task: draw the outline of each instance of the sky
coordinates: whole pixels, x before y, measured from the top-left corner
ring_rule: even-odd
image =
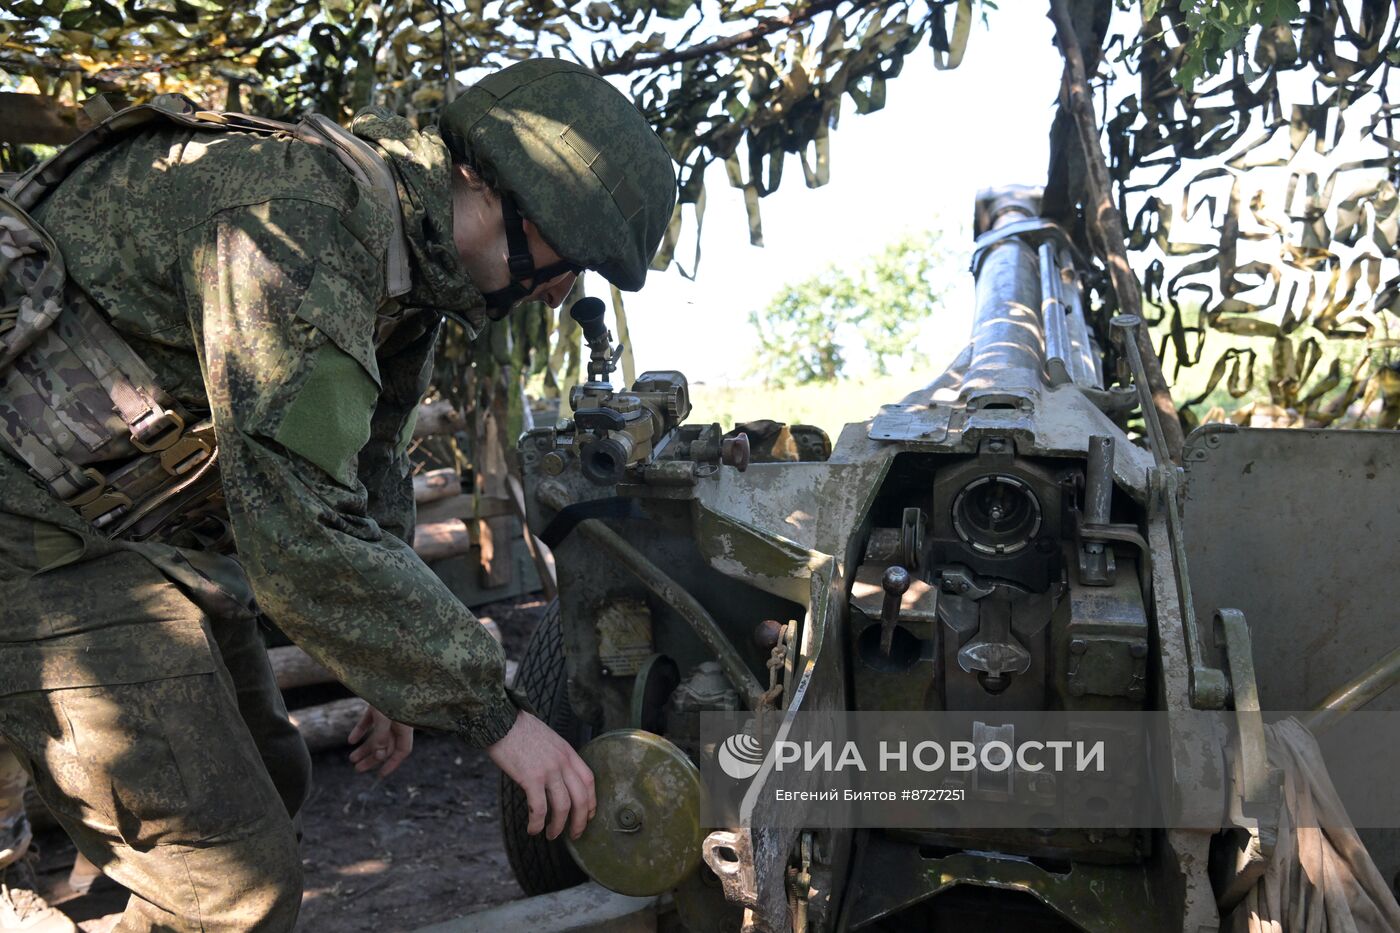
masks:
[[[951,71],[937,71],[927,44],[906,59],[904,71],[889,82],[885,109],[861,116],[845,101],[839,126],[832,134],[830,183],[820,189],[806,189],[796,157],[790,155],[780,190],[761,200],[764,248],[750,246],[742,193],[730,187],[722,164],[712,165],[707,176],[708,200],[698,277],[691,283],[674,269],[650,273],[643,291],[623,296],[638,369],[680,369],[692,382],[733,383],[751,380],[753,335],[748,312],[765,306],[784,284],[804,280],[832,264],[851,267],[908,231],[947,228],[949,245],[963,250],[950,272],[956,286],[942,312],[918,340],[914,366],[931,377],[941,371],[966,342],[971,319],[972,283],[965,259],[970,258],[974,198],[980,188],[1010,184],[1043,184],[1048,160],[1048,137],[1062,66],[1047,17],[1006,6],[990,13],[990,29],[975,24],[962,65]],[[688,268],[693,257],[693,240],[683,240],[676,254]]]

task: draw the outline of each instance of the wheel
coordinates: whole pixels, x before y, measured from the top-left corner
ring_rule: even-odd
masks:
[[[586,738],[585,729],[577,719],[568,698],[561,616],[558,601],[554,600],[548,606],[529,642],[518,670],[514,686],[525,694],[541,719],[574,747],[579,748]],[[526,797],[515,782],[502,774],[500,780],[500,796],[503,839],[509,863],[518,882],[528,897],[574,887],[588,879],[568,853],[563,836],[550,842],[543,834],[532,836],[527,833],[528,811]]]

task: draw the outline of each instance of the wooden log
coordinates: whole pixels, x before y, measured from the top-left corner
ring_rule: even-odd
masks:
[[[461,495],[462,491],[461,478],[457,470],[449,468],[430,471],[414,476],[413,481],[415,503],[422,504]]]
[[[453,519],[461,519],[465,520],[515,514],[515,508],[509,501],[465,493],[422,504],[417,508],[417,520],[419,524],[426,524]]]
[[[62,145],[67,144],[92,125],[81,109],[57,104],[52,99],[35,94],[19,93],[0,93],[0,142],[15,144],[33,144]]]
[[[494,588],[508,585],[512,580],[514,565],[512,541],[518,528],[517,520],[512,516],[497,516],[480,522],[481,585],[486,588]]]
[[[347,737],[365,711],[367,704],[357,696],[292,711],[288,717],[300,732],[310,751],[317,752],[347,746]]]
[[[413,546],[416,553],[427,563],[465,554],[469,552],[473,546],[473,537],[467,523],[459,519],[452,519],[446,521],[416,525]]]
[[[278,688],[282,690],[336,682],[336,676],[296,645],[290,645],[268,649],[268,654]]]
[[[462,414],[450,401],[444,399],[420,404],[418,411],[418,418],[413,431],[414,438],[453,434],[466,430],[467,424]]]
[[[478,622],[482,625],[498,644],[503,644],[503,637],[499,625],[489,616],[478,617]]]
[[[523,487],[518,477],[513,474],[507,477],[507,484],[511,495],[510,504],[520,521],[526,545],[536,569],[546,600],[553,600],[558,596],[557,571],[552,553],[546,545],[532,533],[529,527]]]

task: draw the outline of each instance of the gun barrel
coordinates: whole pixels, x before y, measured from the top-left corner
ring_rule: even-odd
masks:
[[[986,247],[977,278],[971,361],[963,381],[963,390],[1023,388],[1040,388],[1045,382],[1045,338],[1039,309],[1041,286],[1037,252],[1018,237],[1009,237]],[[1035,202],[1021,189],[1013,189],[993,202],[991,231],[1038,216]]]
[[[1040,307],[1045,339],[1046,359],[1046,369],[1051,385],[1061,385],[1074,380],[1074,359],[1067,316],[1067,308],[1061,297],[1061,278],[1057,251],[1053,242],[1047,241],[1039,244],[1038,255],[1041,290]]]

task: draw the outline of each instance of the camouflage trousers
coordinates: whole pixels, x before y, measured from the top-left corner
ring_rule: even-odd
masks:
[[[309,789],[310,761],[304,743],[288,720],[252,613],[220,613],[175,584],[136,548],[83,547],[83,536],[0,511],[0,734],[35,781],[36,790],[84,855],[133,894],[118,930],[292,930],[301,901],[301,866],[293,820]],[[55,562],[55,543],[70,553]]]

